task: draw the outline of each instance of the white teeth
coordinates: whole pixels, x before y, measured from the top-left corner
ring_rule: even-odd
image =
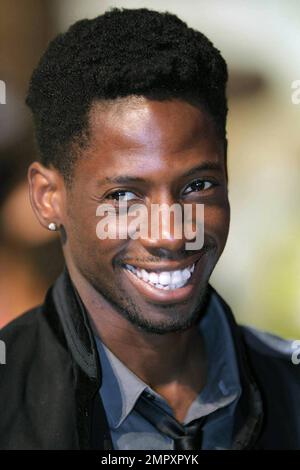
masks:
[[[186,280],[190,278],[191,276],[191,272],[190,270],[186,268],[186,270],[185,268],[182,272],[182,276],[184,280]]]
[[[158,283],[159,279],[158,275],[156,273],[152,272],[150,272],[149,275],[149,282],[156,284]]]
[[[179,270],[177,270],[172,272],[172,278],[171,280],[172,284],[179,284],[181,283],[183,279],[182,276],[182,272]]]
[[[145,282],[148,282],[149,278],[149,275],[147,271],[143,269],[141,271],[142,277]]]
[[[181,283],[177,283],[175,284],[174,285],[174,289],[176,289],[182,287],[182,285],[185,285]]]
[[[171,276],[169,272],[161,272],[159,275],[159,283],[165,286],[169,285],[171,282]]]
[[[149,283],[159,289],[168,290],[172,290],[183,287],[187,282],[191,276],[193,272],[195,267],[195,262],[194,264],[182,270],[170,271],[166,271],[158,273],[156,272],[149,272],[144,269],[139,269],[127,264],[124,266],[130,271],[145,282]]]

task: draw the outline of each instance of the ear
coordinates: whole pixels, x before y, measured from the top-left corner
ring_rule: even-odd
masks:
[[[65,189],[62,175],[55,168],[48,168],[37,162],[33,162],[30,166],[28,170],[29,191],[31,204],[35,214],[42,226],[48,229],[49,224],[54,222],[59,227],[63,222],[63,215]]]

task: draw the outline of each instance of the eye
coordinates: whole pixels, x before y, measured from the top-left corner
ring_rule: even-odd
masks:
[[[118,201],[128,201],[134,199],[138,198],[137,197],[133,192],[129,191],[121,190],[119,190],[112,193],[107,196],[107,199],[112,199]]]
[[[192,192],[206,191],[207,190],[214,186],[218,185],[217,184],[211,181],[198,179],[194,181],[184,190],[183,194],[188,194]]]

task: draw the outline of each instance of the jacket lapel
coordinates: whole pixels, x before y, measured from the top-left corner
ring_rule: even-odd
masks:
[[[241,334],[241,329],[236,323],[230,308],[218,293],[210,285],[211,294],[216,296],[223,307],[223,311],[226,317],[230,327],[235,348],[242,390],[242,394],[239,400],[235,416],[234,430],[233,435],[233,450],[249,449],[253,448],[259,437],[263,421],[263,405],[261,395],[257,385],[252,375],[250,363],[247,357],[247,352],[244,341]]]
[[[74,361],[75,385],[76,392],[77,412],[78,433],[79,445],[80,449],[113,449],[112,443],[106,416],[99,392],[101,384],[101,365],[99,360],[95,341],[86,310],[71,280],[67,268],[55,283],[52,294],[54,303],[63,328],[70,352]]]

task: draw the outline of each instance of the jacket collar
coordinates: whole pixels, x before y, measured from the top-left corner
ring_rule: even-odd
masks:
[[[241,330],[236,323],[230,308],[224,300],[215,290],[211,285],[210,287],[211,294],[216,296],[223,308],[223,311],[227,318],[232,334],[240,376],[242,390],[242,394],[238,404],[236,415],[234,430],[233,445],[232,449],[237,450],[253,448],[260,434],[263,422],[263,404],[261,394],[253,376],[247,351],[242,335]]]
[[[86,400],[91,399],[97,395],[97,400],[100,395],[98,391],[101,385],[101,366],[98,355],[94,335],[92,331],[86,310],[72,281],[66,268],[54,285],[52,292],[53,302],[63,328],[66,340],[70,351],[81,372],[84,376],[84,382],[90,386],[85,388]],[[215,295],[222,306],[231,330],[236,352],[242,390],[242,394],[237,408],[233,442],[233,449],[243,449],[252,448],[259,436],[263,417],[262,401],[258,387],[253,378],[249,363],[247,359],[247,353],[240,329],[235,321],[230,308],[213,287],[209,285],[209,296]],[[109,447],[111,447],[111,440],[106,436],[110,433],[106,429],[105,436],[110,442]]]
[[[53,293],[53,298],[56,308],[58,314],[63,327],[68,345],[73,357],[79,366],[90,379],[98,381],[101,377],[97,352],[96,351],[94,336],[91,328],[86,310],[66,268],[54,284]]]

